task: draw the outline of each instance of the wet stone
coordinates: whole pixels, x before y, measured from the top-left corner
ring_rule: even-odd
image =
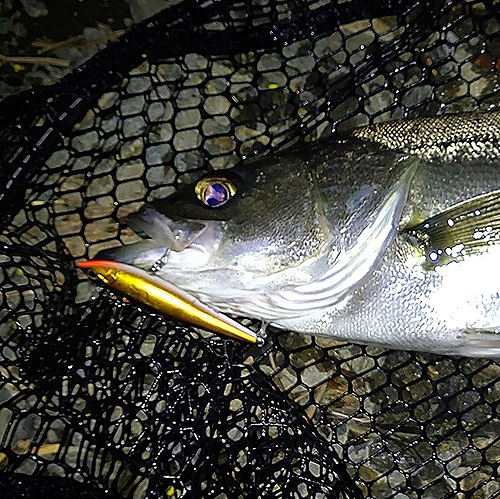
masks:
[[[55,223],[55,228],[57,233],[62,236],[63,235],[76,234],[80,232],[82,226],[82,222],[79,214],[74,213],[72,214],[64,215],[56,218]]]
[[[372,20],[372,25],[373,29],[376,34],[381,35],[386,34],[394,30],[398,27],[398,21],[396,16],[384,16],[386,17],[376,18]],[[386,38],[384,38],[384,41],[389,40]]]
[[[203,134],[207,136],[222,134],[226,134],[230,132],[231,128],[231,123],[228,117],[224,116],[215,116],[212,118],[210,118],[203,121],[202,126]]]
[[[434,388],[432,384],[429,380],[421,380],[411,385],[411,388],[407,391],[403,392],[403,399],[415,401],[424,399],[431,396],[434,392]]]
[[[92,163],[92,156],[88,155],[84,155],[75,159],[75,160],[72,167],[71,173],[69,173],[69,175],[70,179],[73,175],[74,177],[74,172],[80,170],[84,172],[86,174],[89,168]]]
[[[148,74],[150,71],[150,65],[148,61],[143,61],[143,62],[134,68],[130,71],[130,75],[135,76],[133,75],[137,75]]]
[[[7,270],[7,276],[10,282],[15,285],[20,286],[26,285],[29,281],[26,275],[22,269],[17,267],[14,267]]]
[[[110,133],[116,131],[118,127],[119,120],[118,116],[112,116],[112,117],[106,120],[102,120],[100,124],[100,126],[101,130],[105,133]]]
[[[189,151],[184,153],[180,153],[175,156],[174,162],[175,166],[179,172],[185,172],[198,169],[203,166],[205,161],[204,158],[199,151]]]
[[[257,64],[257,69],[259,72],[263,72],[278,69],[281,67],[282,63],[281,59],[278,54],[272,53],[268,54],[263,54],[260,58]]]
[[[116,177],[118,181],[122,181],[141,177],[143,173],[145,168],[143,162],[139,160],[135,160],[135,161],[123,163],[118,166],[116,172]]]
[[[185,89],[180,91],[178,95],[177,105],[182,109],[190,108],[191,107],[195,107],[199,105],[201,101],[201,97],[199,89],[195,88]]]
[[[483,24],[485,31],[486,36],[490,36],[499,32],[500,30],[500,24],[495,18],[491,18],[487,20],[483,23]]]
[[[482,388],[491,385],[495,386],[499,383],[497,380],[500,374],[500,365],[495,363],[487,366],[473,376],[473,384],[478,388]]]
[[[365,109],[368,114],[375,114],[390,106],[394,103],[395,97],[391,91],[387,90],[384,90],[368,98],[365,104]]]
[[[319,58],[321,58],[336,52],[342,47],[342,38],[340,33],[335,33],[327,37],[323,38],[317,42],[314,47],[314,54]]]
[[[457,62],[461,63],[468,59],[475,50],[474,47],[472,47],[468,41],[457,46],[453,52],[452,56]]]
[[[7,342],[12,335],[16,332],[17,328],[17,326],[14,320],[10,320],[0,323],[0,337],[3,341]],[[4,401],[1,399],[0,397],[0,401]]]
[[[161,143],[170,141],[173,135],[173,126],[169,123],[162,123],[152,127],[148,137],[149,142],[153,144],[156,143]]]
[[[475,431],[472,440],[474,446],[479,449],[484,449],[489,447],[495,442],[500,431],[500,423],[498,420],[494,420],[488,422],[479,428]],[[498,460],[500,460],[500,454],[498,454]]]
[[[189,53],[184,56],[184,62],[187,68],[191,70],[195,70],[206,69],[208,66],[208,62],[207,58],[201,55],[194,53]]]
[[[290,80],[289,85],[290,90],[298,95],[301,102],[308,103],[317,100],[317,95],[315,95],[314,90],[308,90],[310,87],[310,76],[311,75],[307,74],[302,76],[296,77]]]
[[[98,101],[98,106],[101,110],[105,110],[113,107],[118,99],[120,97],[119,96],[118,92],[107,92],[100,97]]]
[[[136,96],[122,100],[120,104],[120,111],[122,115],[127,116],[129,115],[140,114],[143,110],[146,104],[145,97],[142,95],[138,95]]]
[[[223,155],[210,159],[209,162],[210,165],[214,170],[231,168],[237,164],[240,163],[241,159],[239,156],[233,153],[229,155]]]
[[[149,165],[158,165],[164,164],[169,160],[171,153],[171,147],[167,144],[156,145],[147,147],[146,152],[146,163]],[[150,170],[151,166],[147,169]]]
[[[145,356],[151,356],[153,353],[155,349],[156,341],[156,337],[152,335],[148,335],[145,340],[142,344],[140,348],[140,353]]]
[[[169,85],[167,84],[163,84],[165,85],[158,85],[155,90],[156,91],[152,92],[151,98],[157,100],[164,101],[170,99],[172,96],[172,91]]]
[[[117,147],[119,143],[119,138],[117,134],[115,134],[103,141],[102,145],[101,150],[104,153],[114,151]]]
[[[81,257],[85,255],[86,249],[85,242],[81,236],[73,236],[75,237],[64,238],[64,243],[70,254],[74,257]],[[103,215],[107,215],[104,212]]]
[[[349,384],[347,380],[341,376],[337,376],[318,386],[315,390],[314,396],[315,400],[318,405],[327,405],[341,398],[347,392],[349,388]]]
[[[99,137],[96,131],[92,131],[75,137],[71,140],[72,147],[77,151],[82,152],[88,151],[96,147],[99,140]]]
[[[291,368],[287,368],[282,370],[277,374],[273,377],[273,381],[277,386],[286,391],[294,387],[297,383],[297,376],[295,372]]]
[[[348,447],[348,453],[349,459],[354,463],[361,463],[367,460],[370,456],[378,451],[381,447],[380,436],[370,433],[365,435],[364,441],[361,443],[357,443]],[[366,475],[364,479],[371,481],[377,476],[376,471],[369,468],[364,467],[362,472]]]
[[[45,166],[52,169],[59,168],[66,165],[70,157],[69,151],[65,150],[57,150],[46,160]]]
[[[312,47],[311,41],[306,39],[304,40],[300,40],[296,42],[291,43],[287,45],[282,49],[282,53],[285,58],[289,59],[308,54]]]
[[[86,225],[84,230],[85,238],[89,243],[100,241],[105,239],[109,239],[117,237],[118,229],[116,221],[111,218],[104,218],[90,223]]]
[[[427,373],[432,380],[436,381],[440,379],[446,378],[455,372],[455,366],[451,359],[444,359],[440,362],[435,364],[430,364],[427,368]]]
[[[149,77],[143,76],[145,77],[135,77],[131,78],[127,86],[127,92],[131,94],[140,94],[144,93],[151,88],[151,81]]]
[[[104,176],[96,178],[91,181],[86,190],[86,197],[95,197],[103,195],[109,193],[113,189],[114,185],[113,178],[109,175]]]
[[[144,118],[141,116],[133,116],[135,117],[125,119],[123,122],[123,126],[122,130],[125,137],[134,137],[140,135],[144,132],[146,124]]]
[[[486,95],[491,92],[492,85],[498,78],[494,75],[489,74],[489,75],[482,77],[477,80],[472,82],[469,86],[470,94],[473,97],[478,99]]]
[[[360,357],[348,360],[342,364],[342,372],[352,373],[358,376],[366,372],[374,370],[375,365],[375,361],[371,358],[366,356],[364,357]]]
[[[414,87],[410,89],[403,94],[402,101],[405,106],[411,107],[419,104],[430,98],[433,92],[433,88],[429,85],[421,85],[423,86]]]
[[[242,68],[237,71],[231,75],[230,81],[233,83],[247,83],[252,82],[254,78],[254,74],[248,69],[244,69]]]
[[[358,108],[359,104],[358,100],[354,97],[350,97],[338,106],[334,108],[334,109],[331,113],[331,118],[335,121],[340,121],[340,120],[356,111]]]
[[[119,203],[123,203],[143,199],[146,194],[146,189],[144,184],[142,180],[135,180],[135,181],[118,184],[116,188],[116,198]]]
[[[94,128],[95,126],[95,114],[93,110],[88,110],[82,120],[79,122],[74,126],[74,130],[82,131],[90,128]]]
[[[276,72],[270,72],[262,74],[258,79],[258,86],[259,90],[273,90],[287,85],[287,77],[283,73],[274,71]]]
[[[144,147],[144,143],[143,139],[139,137],[137,139],[130,141],[124,143],[120,149],[120,155],[121,159],[126,159],[138,156],[142,153]]]
[[[175,120],[175,125],[177,129],[181,130],[190,128],[194,128],[198,126],[201,120],[201,115],[199,109],[190,109],[181,111],[176,115]]]
[[[465,432],[455,432],[452,437],[449,437],[436,445],[436,452],[439,459],[443,461],[449,461],[457,456],[462,453],[464,449],[468,446],[469,442],[469,438]]]
[[[500,442],[496,441],[484,451],[484,456],[487,462],[490,463],[498,463],[500,460]]]
[[[35,293],[31,290],[27,290],[22,292],[22,299],[25,309],[29,311],[33,311],[37,303],[35,299]],[[32,320],[31,315],[25,314],[27,315],[22,315],[17,318],[21,328],[25,329],[32,324]]]
[[[187,87],[198,87],[202,85],[205,81],[207,77],[206,73],[204,72],[195,72],[193,73],[189,73],[188,76],[187,80],[183,82],[184,86]]]
[[[171,102],[154,102],[149,105],[147,109],[147,113],[148,119],[152,122],[159,122],[166,121],[170,120],[173,116],[174,112],[173,106]]]
[[[307,73],[311,72],[314,67],[316,63],[315,58],[311,55],[307,55],[287,61],[286,66],[286,71],[289,76],[295,76],[300,74]]]
[[[250,140],[242,144],[239,151],[242,157],[246,157],[259,154],[265,149],[265,146],[270,142],[270,138],[266,136],[261,136],[254,140]]]
[[[468,449],[462,454],[448,463],[446,466],[447,470],[452,476],[457,477],[461,477],[465,475],[469,474],[471,468],[474,468],[481,464],[482,460],[481,453],[475,449]]]
[[[226,91],[229,85],[228,79],[223,78],[215,78],[208,81],[205,86],[205,93],[208,95],[213,95],[222,93]]]
[[[156,74],[160,81],[177,81],[183,79],[185,76],[185,72],[179,64],[175,63],[169,64],[159,64],[157,67]]]
[[[351,61],[356,61],[364,57],[365,51],[360,49],[368,46],[375,41],[375,34],[371,30],[367,30],[347,40],[345,47],[348,53],[357,53],[355,57],[351,57]]]
[[[175,134],[173,140],[173,144],[176,150],[182,151],[196,148],[200,146],[202,141],[200,133],[197,129],[188,129],[190,130],[181,131]]]
[[[321,362],[321,363],[310,366],[302,370],[301,375],[301,380],[305,385],[309,387],[313,387],[325,381],[329,378],[329,374],[328,369],[329,365],[328,362]]]
[[[230,152],[234,150],[236,146],[236,142],[230,137],[216,137],[218,138],[208,139],[205,143],[204,148],[209,154],[216,155],[222,154]]]
[[[257,89],[253,86],[246,83],[244,84],[239,83],[231,85],[230,90],[234,100],[238,103],[254,101],[258,99],[259,95]]]
[[[394,465],[394,457],[390,454],[383,453],[371,457],[365,464],[360,467],[360,476],[366,475],[366,481],[373,481],[378,480],[378,485],[374,488],[380,492],[382,488],[384,494],[390,493],[390,489],[387,485],[385,478],[381,480],[379,479],[385,475],[387,469],[392,469]]]
[[[229,110],[231,105],[229,101],[223,96],[220,95],[216,96],[211,96],[207,97],[204,103],[204,108],[209,114],[214,115],[226,114]]]
[[[251,138],[257,137],[263,134],[266,130],[266,125],[261,122],[255,122],[252,127],[245,125],[235,126],[235,134],[236,138],[242,142]]]
[[[489,406],[485,405],[480,405],[473,407],[462,416],[462,424],[465,430],[472,431],[477,428],[481,426],[492,417],[492,410]]]
[[[226,60],[221,60],[217,61],[214,61],[212,64],[211,72],[213,76],[226,76],[230,75],[234,72],[234,68],[232,63],[230,61]]]

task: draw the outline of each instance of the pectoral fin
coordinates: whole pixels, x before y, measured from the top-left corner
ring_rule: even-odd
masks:
[[[486,250],[489,246],[500,243],[500,191],[494,191],[487,194],[481,195],[456,205],[447,210],[432,217],[417,225],[405,229],[404,232],[414,239],[424,252],[428,263],[431,268],[462,258],[467,255],[476,254]]]

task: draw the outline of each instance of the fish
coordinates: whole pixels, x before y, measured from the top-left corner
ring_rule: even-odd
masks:
[[[281,329],[400,350],[410,350],[473,357],[500,358],[500,111],[399,120],[371,125],[325,139],[297,144],[287,149],[258,158],[247,159],[230,169],[212,171],[171,195],[144,205],[127,223],[143,240],[108,251],[98,256],[139,267],[175,285],[219,312],[258,319]]]

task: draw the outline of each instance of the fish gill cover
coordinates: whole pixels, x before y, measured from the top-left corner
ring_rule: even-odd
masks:
[[[248,347],[183,327],[95,286],[75,266],[74,261],[137,239],[122,220],[149,199],[163,197],[209,170],[229,167],[246,158],[357,126],[404,117],[429,116],[451,112],[499,109],[500,23],[495,2],[240,1],[236,2],[184,0],[129,30],[121,38],[58,83],[7,98],[0,105],[0,211],[3,227],[0,237],[0,492],[6,497],[69,495],[80,497],[204,497],[483,498],[499,496],[500,426],[500,367],[492,361],[383,350],[270,329],[265,345]]]

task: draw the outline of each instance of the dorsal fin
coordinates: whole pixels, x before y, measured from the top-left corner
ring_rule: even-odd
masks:
[[[489,193],[478,196],[458,204],[414,226],[406,228],[404,232],[417,239],[418,243],[425,253],[429,266],[433,268],[453,260],[458,260],[467,255],[476,254],[486,250],[491,244],[500,244],[500,189]]]

